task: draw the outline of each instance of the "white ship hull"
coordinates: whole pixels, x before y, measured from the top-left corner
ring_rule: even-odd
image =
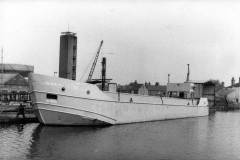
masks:
[[[97,86],[91,84],[83,83],[65,79],[46,76],[35,74],[30,74],[31,96],[36,112],[36,114],[40,122],[47,125],[109,125],[130,123],[151,121],[171,119],[192,117],[207,116],[208,114],[208,102],[206,98],[201,98],[199,104],[195,101],[184,99],[171,98],[163,97],[162,99],[159,97],[144,96],[133,94],[113,93],[100,91]]]

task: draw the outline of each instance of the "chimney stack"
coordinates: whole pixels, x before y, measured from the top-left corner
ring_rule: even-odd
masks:
[[[233,76],[231,80],[231,85],[233,86],[235,84],[235,80]]]
[[[225,84],[225,83],[223,81],[221,84],[223,88]]]
[[[106,57],[103,57],[102,60],[102,90],[104,91],[105,90],[106,76]]]
[[[168,83],[170,83],[170,74],[168,74]]]

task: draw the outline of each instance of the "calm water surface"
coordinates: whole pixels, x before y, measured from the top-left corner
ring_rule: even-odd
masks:
[[[117,159],[122,160],[133,159],[146,160],[150,159],[157,160],[184,160],[188,159],[193,160],[240,160],[240,111],[235,112],[218,112],[207,117],[152,122],[121,125],[106,127],[54,127],[42,126],[38,124],[15,125],[5,126],[0,126],[0,159],[13,160],[13,159],[24,160],[48,160],[59,160],[63,159],[70,160],[76,160],[81,159],[85,160],[106,159],[104,160]]]

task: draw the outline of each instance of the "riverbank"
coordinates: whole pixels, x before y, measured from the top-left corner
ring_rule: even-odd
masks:
[[[22,115],[20,115],[17,117],[18,110],[18,106],[1,105],[0,108],[0,124],[14,124],[25,123],[29,123],[38,122],[38,121],[35,115],[31,106],[27,106],[24,111],[25,115],[25,117],[24,119]]]

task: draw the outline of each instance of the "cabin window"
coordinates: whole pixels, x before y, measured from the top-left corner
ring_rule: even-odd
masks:
[[[47,99],[53,99],[57,100],[57,95],[55,94],[48,94],[46,95]]]

